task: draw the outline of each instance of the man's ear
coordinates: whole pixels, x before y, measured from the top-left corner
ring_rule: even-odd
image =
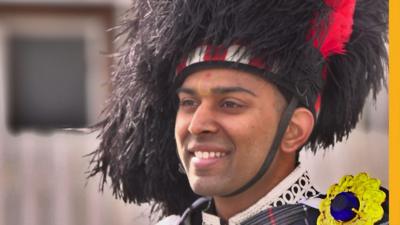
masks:
[[[307,109],[303,107],[298,107],[294,112],[287,128],[281,142],[281,150],[287,153],[295,152],[297,150],[307,141],[313,129],[314,125],[314,118],[312,113]]]

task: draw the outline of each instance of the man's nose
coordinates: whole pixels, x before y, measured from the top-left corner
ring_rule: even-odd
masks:
[[[191,119],[188,129],[191,134],[197,135],[203,133],[214,133],[218,131],[218,124],[216,120],[216,116],[214,110],[213,112],[212,107],[206,104],[200,104],[197,108]]]

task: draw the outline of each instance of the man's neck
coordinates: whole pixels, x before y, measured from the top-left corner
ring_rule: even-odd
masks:
[[[213,196],[217,214],[221,219],[227,220],[231,217],[240,212],[243,211],[255,203],[261,198],[267,194],[277,185],[291,173],[295,168],[294,166],[290,166],[285,169],[281,167],[280,169],[273,163],[271,167],[271,171],[269,174],[268,172],[256,183],[246,191],[237,195],[230,197]]]

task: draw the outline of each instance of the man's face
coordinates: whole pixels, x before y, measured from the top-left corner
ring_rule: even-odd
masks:
[[[268,152],[274,138],[281,112],[284,106],[284,99],[275,86],[252,74],[240,71],[228,69],[207,69],[190,75],[178,90],[180,104],[177,114],[175,128],[175,135],[179,157],[185,168],[191,187],[195,193],[206,196],[221,196],[236,190],[252,178],[260,168]]]

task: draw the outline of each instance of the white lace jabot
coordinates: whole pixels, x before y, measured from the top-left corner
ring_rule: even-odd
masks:
[[[255,215],[261,211],[271,207],[274,207],[289,204],[294,204],[299,203],[305,200],[316,196],[320,193],[314,188],[307,171],[300,166],[299,166],[267,194],[256,202],[256,203],[245,210],[235,215],[229,219],[228,224],[231,225],[236,225]],[[206,212],[202,212],[203,225],[220,225],[220,218],[215,215]]]

